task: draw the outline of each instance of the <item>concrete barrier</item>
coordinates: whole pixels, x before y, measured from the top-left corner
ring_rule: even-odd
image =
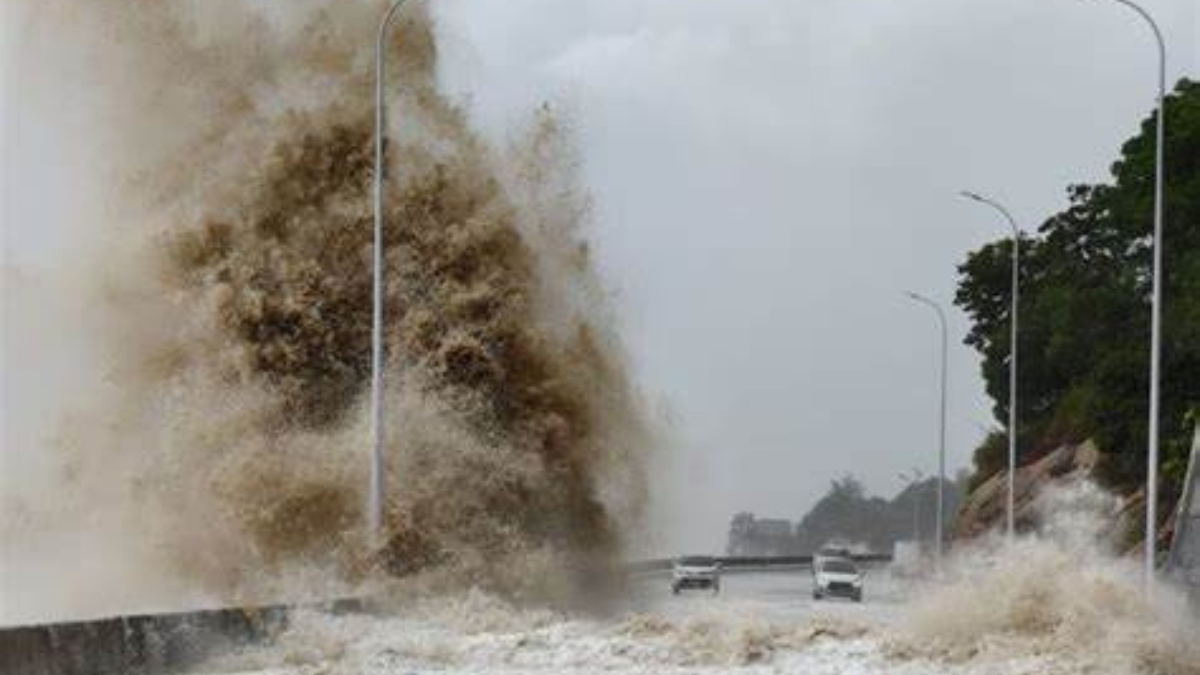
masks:
[[[0,629],[0,674],[10,675],[156,675],[182,672],[216,653],[270,638],[286,628],[289,610],[282,606],[267,607],[121,617],[91,621],[50,624]]]

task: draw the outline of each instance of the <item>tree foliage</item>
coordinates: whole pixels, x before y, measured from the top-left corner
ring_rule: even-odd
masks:
[[[794,554],[811,555],[825,545],[838,544],[878,553],[890,553],[896,540],[917,538],[926,543],[935,540],[938,479],[929,478],[909,485],[890,500],[869,495],[860,481],[851,474],[832,481],[828,491],[793,528],[789,521],[774,519],[759,519],[750,513],[738,513],[731,519],[727,548],[729,555],[769,555]],[[945,535],[949,535],[952,521],[960,505],[965,475],[953,480],[947,480],[944,487],[944,505],[947,525]]]
[[[1148,407],[1155,119],[1145,118],[1137,135],[1125,143],[1111,169],[1112,183],[1068,187],[1069,207],[1046,220],[1034,235],[1022,236],[1018,435],[1024,464],[1061,443],[1095,437],[1102,450],[1101,477],[1117,488],[1130,488],[1144,478]],[[1192,431],[1186,415],[1200,404],[1200,83],[1182,80],[1167,100],[1163,336],[1160,421],[1167,478],[1179,478]],[[968,313],[973,325],[965,340],[983,356],[982,372],[997,420],[1007,420],[1011,237],[973,251],[961,266],[956,303]],[[992,456],[1004,448],[992,439],[977,450],[976,472],[991,472],[1004,463]]]
[[[937,478],[929,478],[909,486],[890,500],[868,495],[860,481],[852,475],[846,475],[842,479],[833,481],[829,490],[796,525],[796,550],[812,554],[824,545],[836,542],[864,545],[875,552],[891,552],[894,541],[911,538],[919,530],[922,541],[934,540],[936,514]],[[960,485],[948,479],[944,486],[945,515],[948,524],[958,509],[961,492]]]

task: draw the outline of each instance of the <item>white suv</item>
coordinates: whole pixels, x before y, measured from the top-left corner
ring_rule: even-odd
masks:
[[[684,589],[695,588],[711,590],[714,595],[720,592],[721,563],[711,556],[685,556],[676,560],[672,573],[672,593],[678,594]]]
[[[812,591],[814,600],[820,600],[826,597],[840,596],[848,598],[856,602],[861,602],[863,595],[863,574],[849,557],[834,557],[818,556],[813,562],[813,587]]]

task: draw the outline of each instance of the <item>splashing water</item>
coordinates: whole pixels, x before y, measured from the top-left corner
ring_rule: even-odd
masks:
[[[579,568],[592,579],[642,513],[647,425],[627,375],[582,234],[588,203],[576,188],[569,135],[550,111],[539,111],[511,148],[493,148],[471,130],[466,113],[437,91],[434,30],[423,6],[413,5],[396,24],[388,105],[393,108],[385,248],[388,407],[386,541],[383,551],[368,551],[362,536],[367,457],[364,396],[369,374],[373,34],[382,1],[293,2],[275,8],[248,1],[156,3],[102,0],[87,4],[46,2],[37,15],[96,48],[97,118],[109,121],[105,174],[114,207],[88,226],[107,230],[102,267],[87,285],[106,362],[105,405],[93,405],[62,433],[81,509],[110,510],[112,522],[137,523],[138,548],[158,569],[220,602],[344,592],[384,571],[397,575],[426,574],[440,587],[470,582],[522,598],[574,586],[554,579]],[[36,522],[12,534],[35,537],[41,526]],[[44,519],[79,517],[66,509]]]
[[[1200,673],[1200,647],[1193,641],[1199,627],[1175,589],[1161,587],[1149,598],[1143,592],[1141,571],[1135,561],[1114,557],[1111,526],[1118,502],[1088,481],[1078,481],[1044,490],[1036,505],[1042,522],[1039,533],[1018,539],[1010,552],[998,538],[956,554],[947,584],[931,587],[915,605],[901,635],[902,652],[986,665],[1007,662],[1022,656],[1042,662],[1040,673],[1169,673],[1181,675]]]
[[[1046,490],[1040,504],[1043,515],[1040,532],[1021,538],[1010,553],[999,538],[955,552],[945,579],[913,583],[891,579],[883,569],[869,573],[866,604],[809,604],[806,572],[729,576],[720,597],[674,597],[666,589],[666,579],[648,579],[637,595],[649,603],[606,618],[520,607],[481,592],[454,593],[431,601],[414,601],[387,618],[305,615],[276,645],[210,663],[212,673],[401,673],[434,670],[451,673],[780,673],[926,675],[1192,675],[1200,671],[1196,620],[1166,594],[1147,602],[1142,593],[1135,563],[1112,557],[1104,540],[1115,500],[1088,483],[1079,483]]]

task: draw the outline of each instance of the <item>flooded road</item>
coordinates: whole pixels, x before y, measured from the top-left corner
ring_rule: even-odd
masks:
[[[210,665],[205,675],[397,675],[413,673],[490,674],[706,673],[905,674],[965,674],[1082,673],[1052,656],[993,659],[941,659],[919,654],[895,635],[894,629],[914,588],[879,571],[868,576],[865,602],[813,601],[808,570],[726,574],[720,596],[702,590],[673,597],[665,577],[643,578],[636,583],[626,609],[606,618],[574,616],[543,610],[519,610],[484,594],[472,593],[451,601],[422,605],[389,617],[303,615],[278,644],[264,650],[235,655]]]

